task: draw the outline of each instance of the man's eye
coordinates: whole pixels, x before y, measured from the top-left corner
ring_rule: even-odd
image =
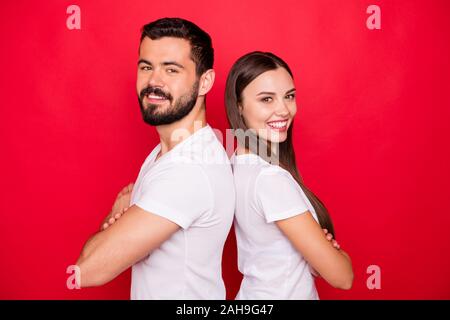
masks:
[[[147,71],[151,70],[151,67],[149,66],[143,66],[142,65],[141,70],[146,71]]]
[[[167,69],[167,72],[170,73],[178,73],[178,70],[170,68],[171,69]]]
[[[266,102],[267,103],[272,101],[272,98],[270,97],[265,97],[261,99],[262,102]]]

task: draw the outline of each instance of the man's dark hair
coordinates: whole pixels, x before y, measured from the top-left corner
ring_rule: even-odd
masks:
[[[211,38],[208,34],[193,23],[184,19],[178,18],[163,18],[142,26],[142,32],[140,42],[141,43],[146,36],[153,40],[159,39],[165,37],[173,37],[188,40],[191,46],[191,58],[196,65],[196,73],[199,78],[205,71],[213,68],[214,56],[214,51],[212,47],[212,43]]]

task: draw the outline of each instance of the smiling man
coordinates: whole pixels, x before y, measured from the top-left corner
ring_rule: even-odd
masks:
[[[137,91],[141,112],[145,122],[156,127],[161,142],[152,150],[142,166],[130,196],[129,208],[119,219],[90,238],[85,245],[77,262],[80,269],[80,287],[100,286],[110,281],[126,269],[132,266],[131,299],[225,299],[225,290],[221,270],[221,263],[223,247],[232,223],[235,203],[235,194],[232,171],[226,152],[210,126],[206,123],[205,110],[205,97],[213,85],[215,74],[213,70],[213,49],[209,35],[191,22],[177,18],[164,18],[143,26],[140,45],[137,75]]]

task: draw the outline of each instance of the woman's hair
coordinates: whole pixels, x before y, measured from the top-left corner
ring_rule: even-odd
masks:
[[[245,55],[238,59],[232,67],[226,81],[225,100],[226,110],[229,123],[234,132],[239,144],[271,163],[274,155],[275,154],[280,166],[289,172],[294,178],[300,186],[311,203],[317,215],[321,227],[326,229],[335,236],[333,224],[327,209],[317,196],[305,186],[297,169],[295,155],[292,140],[292,134],[293,122],[289,128],[286,141],[279,143],[272,143],[263,139],[258,136],[246,125],[244,120],[239,111],[239,106],[243,103],[242,91],[257,77],[267,71],[283,68],[293,77],[292,73],[289,67],[282,59],[271,53],[255,51]],[[245,135],[237,134],[237,132],[245,132]],[[268,152],[272,157],[267,157]]]

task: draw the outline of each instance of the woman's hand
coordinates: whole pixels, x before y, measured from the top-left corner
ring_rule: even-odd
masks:
[[[323,229],[323,230],[325,234],[328,241],[332,242],[333,247],[334,247],[339,250],[340,250],[340,246],[336,240],[334,238],[333,240],[333,235],[330,233],[328,233],[328,230],[324,228]],[[320,274],[314,269],[310,266],[310,270],[313,276],[318,277],[320,277]]]
[[[326,236],[327,240],[331,241],[333,246],[337,249],[339,250],[340,249],[340,245],[338,243],[334,238],[333,240],[333,234],[330,233],[329,234],[327,229],[323,229]]]

